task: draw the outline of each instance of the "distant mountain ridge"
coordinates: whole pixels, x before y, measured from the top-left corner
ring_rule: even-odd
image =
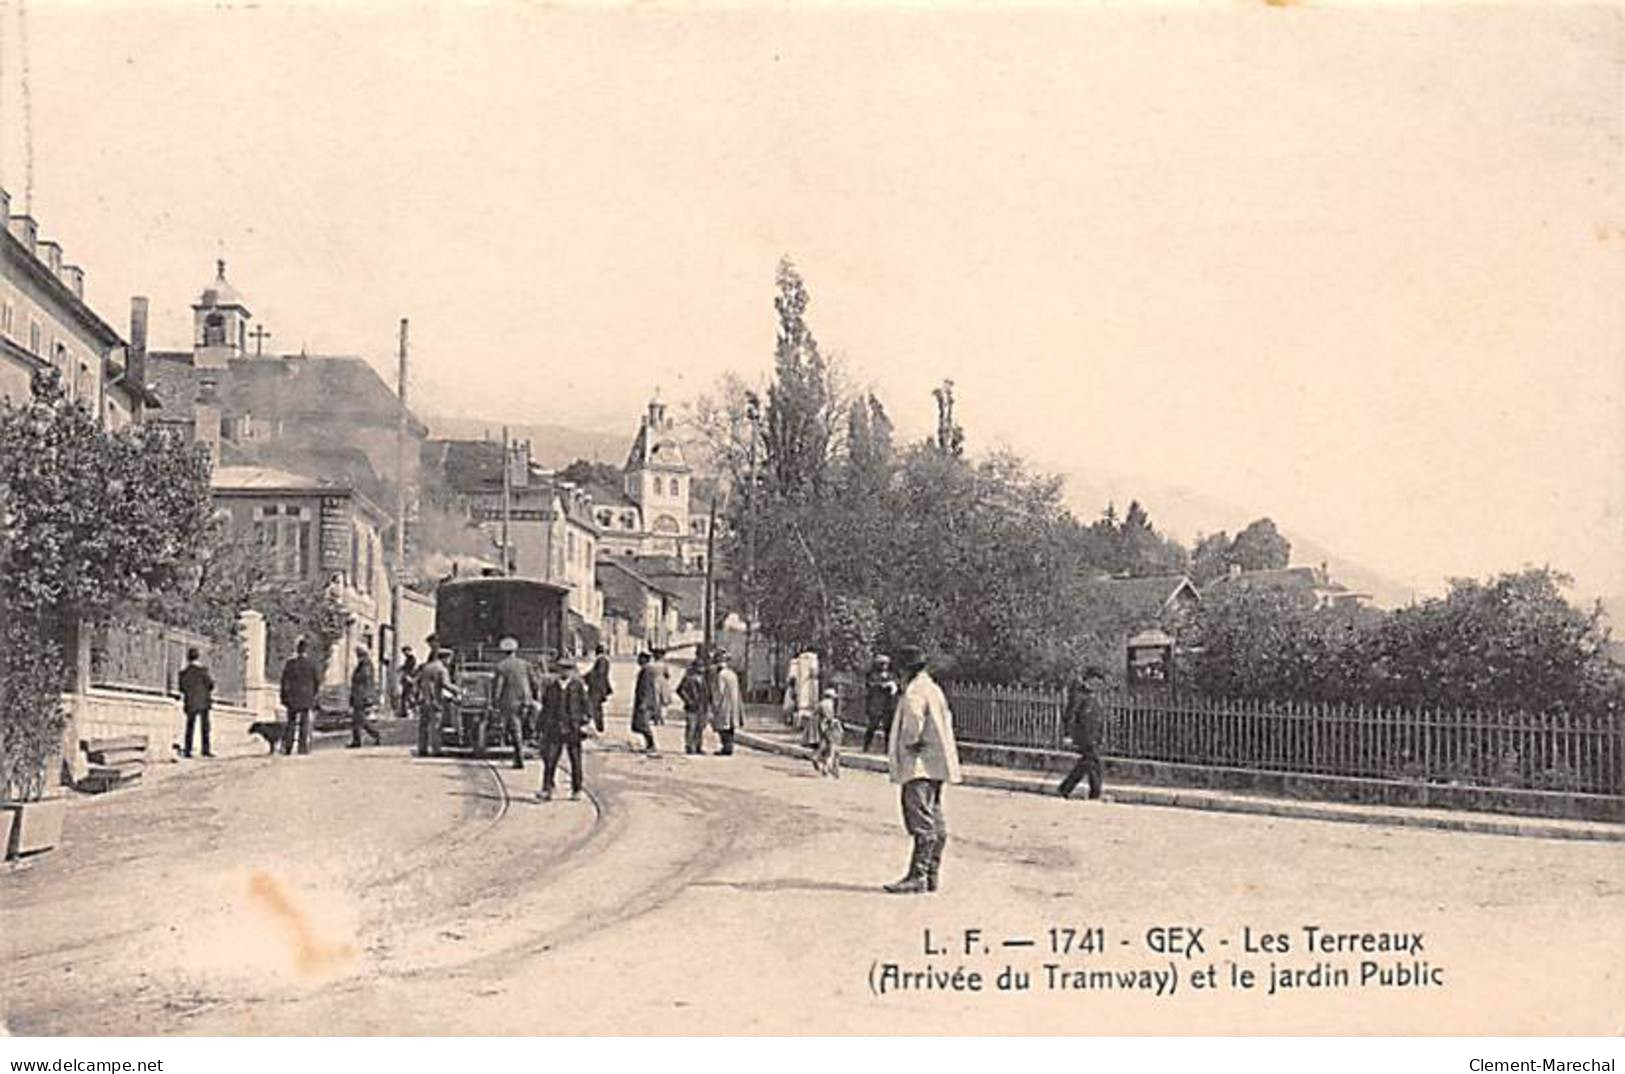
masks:
[[[551,469],[561,468],[578,459],[611,463],[619,467],[625,462],[635,429],[623,434],[587,431],[552,423],[509,423],[507,427],[510,439],[517,441],[530,440],[532,459],[540,466]],[[424,419],[435,439],[500,440],[504,423],[461,417],[429,417]]]

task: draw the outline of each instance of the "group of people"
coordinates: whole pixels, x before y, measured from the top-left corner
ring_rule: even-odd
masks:
[[[719,740],[718,756],[731,756],[734,752],[734,735],[744,724],[743,696],[737,673],[730,665],[726,649],[719,647],[708,650],[701,648],[687,667],[676,689],[677,698],[683,706],[685,718],[684,751],[690,755],[704,755],[706,727],[713,729]],[[657,753],[652,727],[659,721],[663,705],[660,670],[654,666],[651,654],[641,652],[638,657],[639,669],[634,695],[631,729],[644,738],[646,753]]]

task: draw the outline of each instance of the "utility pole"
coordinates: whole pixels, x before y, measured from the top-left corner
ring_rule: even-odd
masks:
[[[402,590],[405,577],[405,533],[408,498],[406,470],[406,444],[408,429],[407,393],[408,387],[408,318],[400,320],[397,394],[398,402],[395,472],[397,490],[393,558],[393,583],[391,587],[391,640],[390,644],[388,696],[398,704],[400,687],[397,671],[400,666],[400,649]]]
[[[703,605],[705,618],[704,627],[704,645],[708,656],[714,649],[715,596],[714,585],[715,547],[715,533],[717,521],[717,495],[714,491],[711,499],[707,532],[705,589]]]
[[[749,697],[753,634],[756,617],[755,594],[756,500],[756,472],[757,430],[760,419],[760,406],[758,397],[752,392],[746,395],[746,416],[750,426],[746,512],[747,536],[744,596],[744,607],[746,622],[745,646],[741,672],[743,693]]]
[[[511,451],[508,425],[503,427],[502,446],[502,506],[501,539],[502,574],[507,577],[510,573],[510,553],[509,538],[511,507]]]

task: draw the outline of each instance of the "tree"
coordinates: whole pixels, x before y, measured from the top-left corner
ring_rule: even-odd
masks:
[[[620,488],[623,475],[621,469],[611,464],[578,458],[558,472],[558,478],[581,487],[590,487],[596,484]]]
[[[776,308],[778,319],[774,381],[769,385],[764,434],[764,462],[770,490],[778,496],[805,499],[815,498],[822,492],[828,472],[841,405],[837,381],[804,317],[810,300],[801,277],[787,257],[778,264]]]
[[[1274,522],[1266,517],[1254,521],[1237,534],[1229,549],[1226,559],[1228,564],[1237,565],[1242,571],[1253,571],[1284,568],[1290,563],[1291,543],[1278,531]]]
[[[1227,532],[1221,530],[1214,534],[1198,536],[1190,556],[1190,571],[1193,581],[1199,586],[1204,586],[1208,583],[1227,574],[1229,569],[1229,555],[1232,542]]]

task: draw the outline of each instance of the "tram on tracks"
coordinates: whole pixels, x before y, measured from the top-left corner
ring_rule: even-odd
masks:
[[[490,749],[512,749],[504,723],[491,709],[496,664],[504,657],[498,646],[504,637],[514,637],[519,643],[518,655],[532,666],[538,695],[551,661],[565,650],[568,588],[552,583],[521,577],[485,576],[444,581],[437,590],[434,633],[436,646],[453,652],[451,671],[460,699],[447,707],[442,717],[441,740],[444,748],[481,754]]]

